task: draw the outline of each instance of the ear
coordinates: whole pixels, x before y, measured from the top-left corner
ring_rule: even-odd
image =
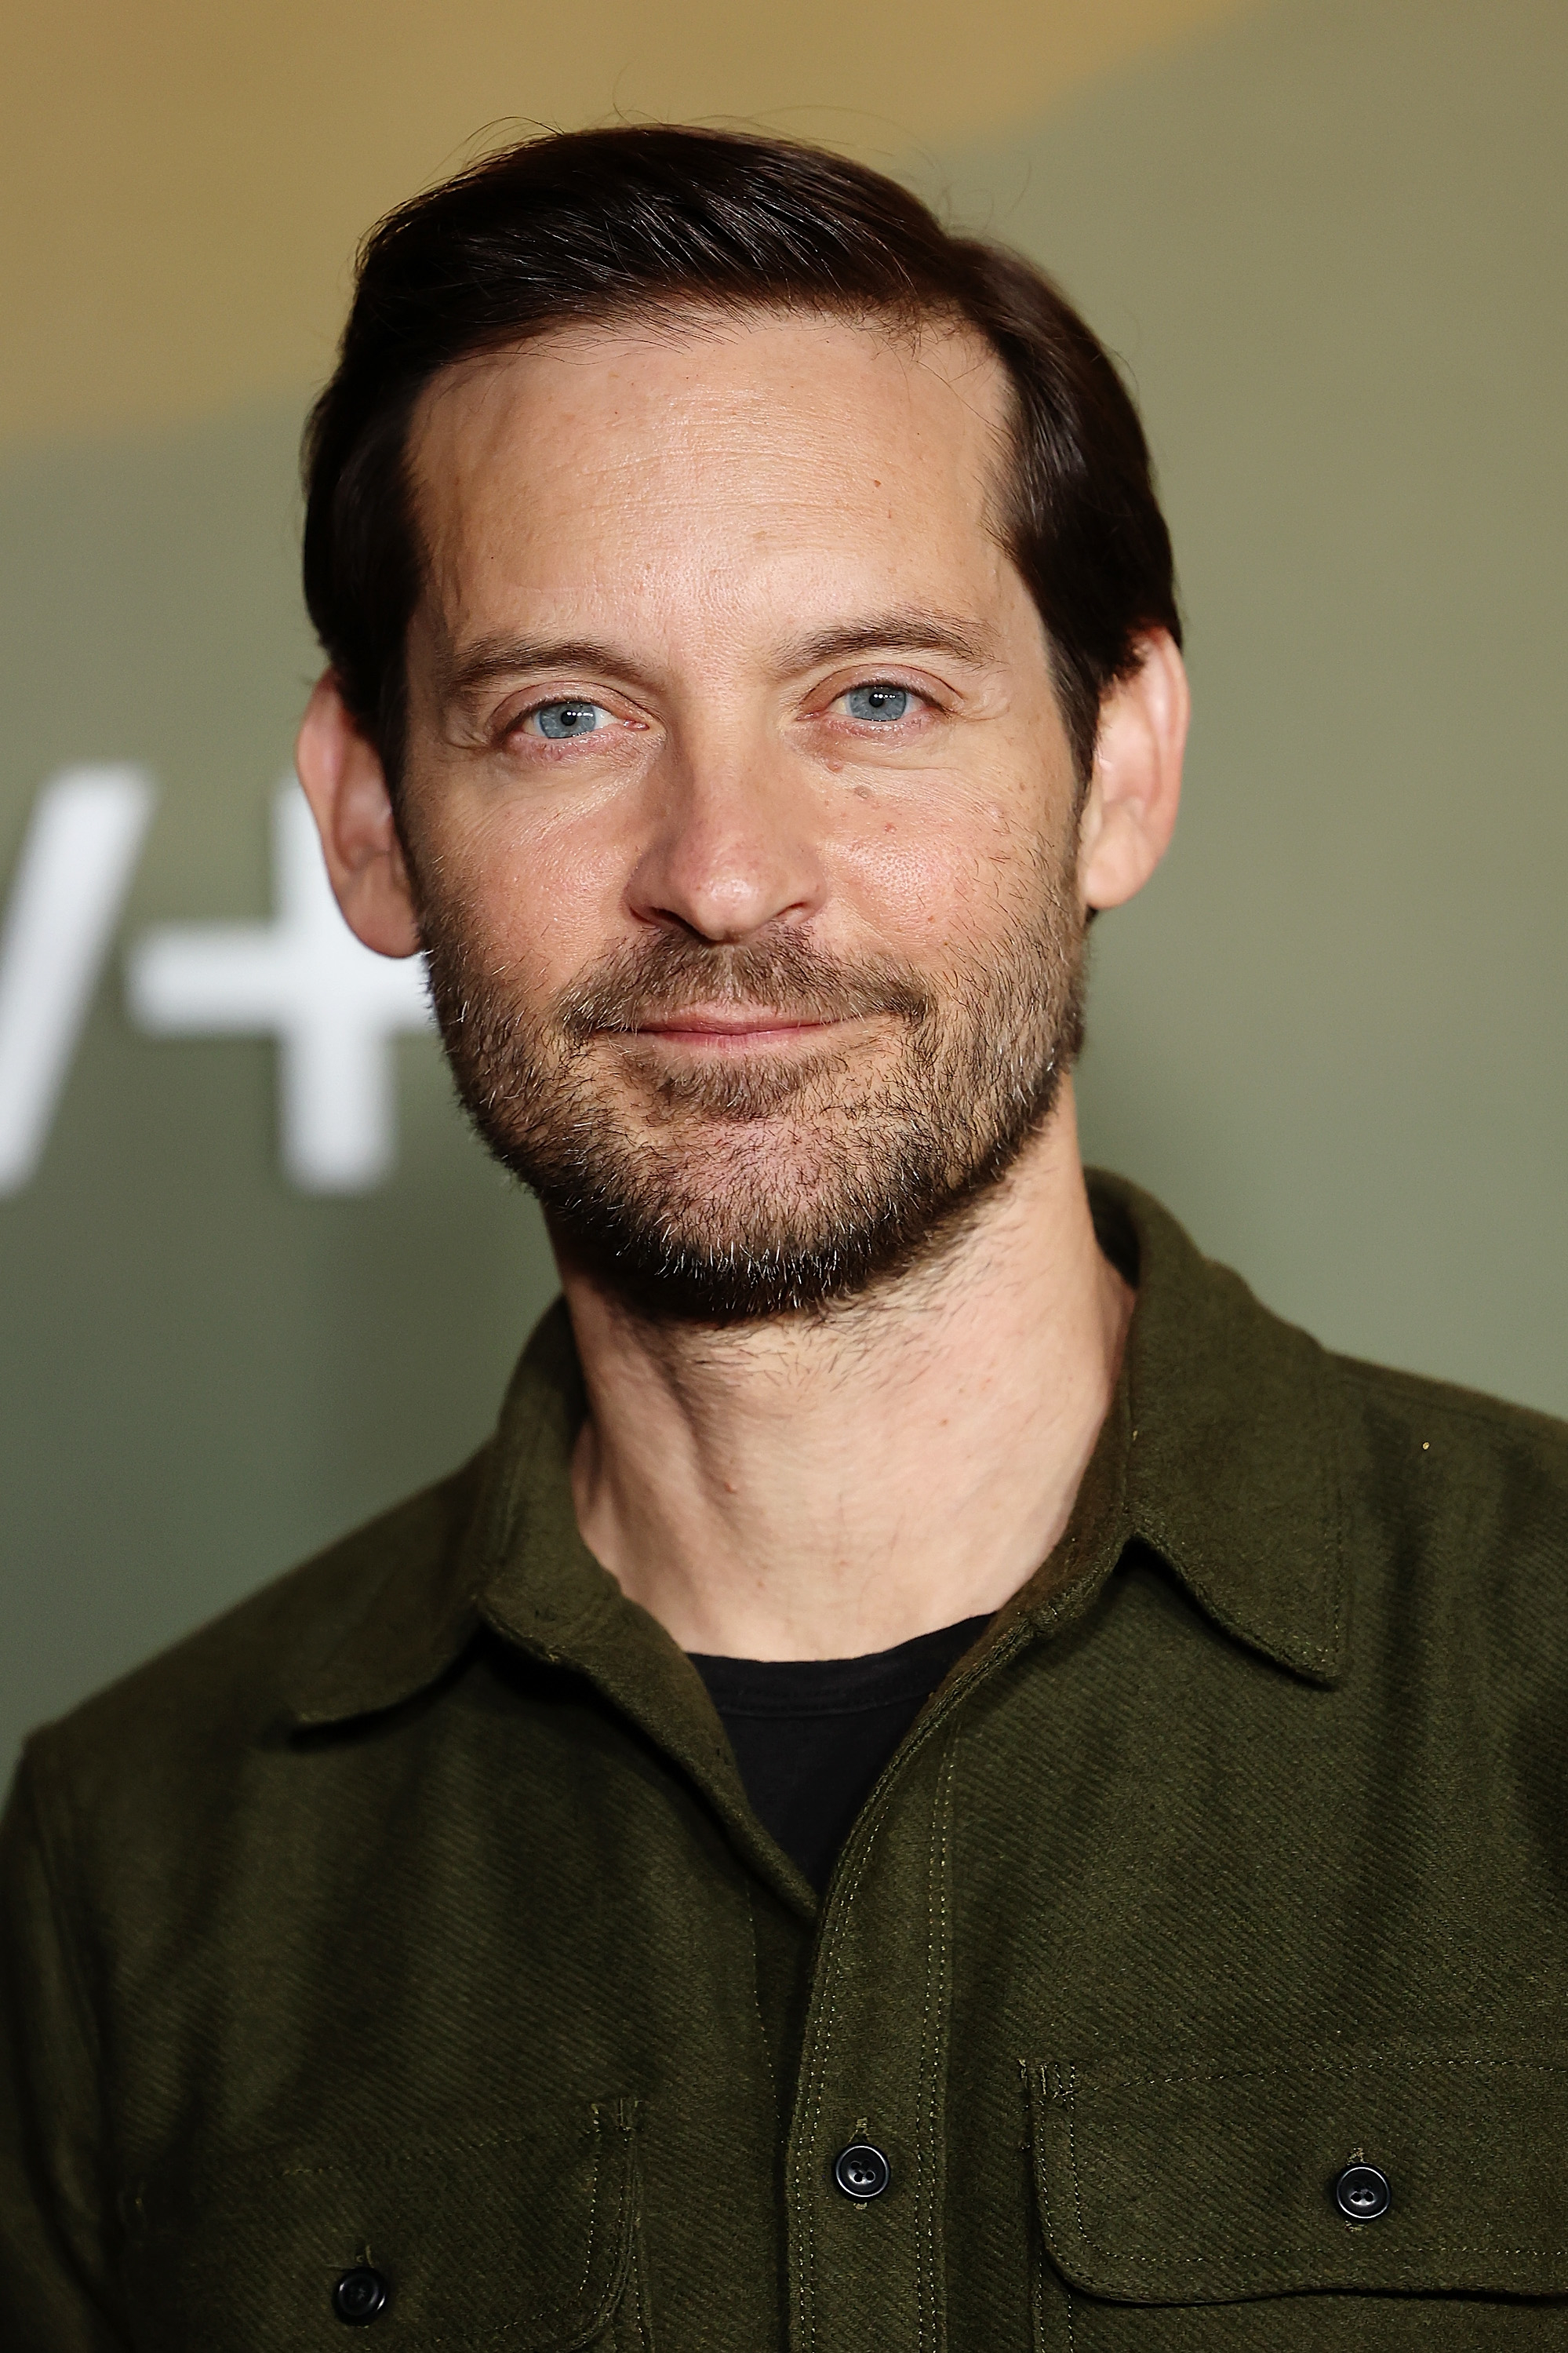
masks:
[[[1087,908],[1116,907],[1134,895],[1153,871],[1170,842],[1178,807],[1190,697],[1182,655],[1168,632],[1159,628],[1142,640],[1140,667],[1109,691],[1102,702],[1092,775],[1079,821],[1079,887]]]
[[[296,744],[296,770],[316,821],[332,888],[347,923],[363,944],[389,957],[406,957],[422,945],[409,879],[380,757],[350,712],[332,672],[319,681],[310,697]]]

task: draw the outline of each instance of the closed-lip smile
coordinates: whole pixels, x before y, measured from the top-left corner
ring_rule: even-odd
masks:
[[[658,1039],[670,1043],[715,1050],[776,1042],[784,1045],[798,1039],[813,1037],[840,1023],[753,1007],[719,1006],[689,1008],[638,1021],[630,1035]]]

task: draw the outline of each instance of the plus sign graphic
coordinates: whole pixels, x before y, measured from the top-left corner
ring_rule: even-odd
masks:
[[[332,897],[311,815],[295,781],[280,787],[272,808],[276,921],[268,925],[223,924],[168,926],[143,935],[131,951],[126,972],[131,1017],[142,1029],[158,1036],[272,1035],[279,1043],[282,1162],[292,1183],[310,1193],[352,1193],[368,1189],[390,1173],[395,1153],[394,1039],[430,1026],[432,1017],[422,960],[390,961],[363,947],[350,932]]]

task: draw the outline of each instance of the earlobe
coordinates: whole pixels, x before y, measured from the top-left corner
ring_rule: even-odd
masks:
[[[296,744],[296,770],[316,820],[330,879],[345,920],[363,944],[386,956],[404,957],[418,952],[422,941],[381,757],[351,714],[332,672],[319,680],[308,704]]]
[[[1172,838],[1180,799],[1183,758],[1190,708],[1189,688],[1180,650],[1163,628],[1144,638],[1139,669],[1111,686],[1102,704],[1093,771],[1080,819],[1079,871],[1081,896],[1088,909],[1110,908],[1132,897],[1154,871]]]

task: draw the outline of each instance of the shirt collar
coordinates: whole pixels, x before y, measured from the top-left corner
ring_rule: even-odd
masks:
[[[398,1704],[440,1677],[488,1620],[548,1658],[585,1624],[630,1605],[580,1541],[569,1483],[571,1450],[584,1409],[581,1374],[563,1300],[556,1300],[535,1329],[512,1376],[493,1438],[457,1477],[412,1499],[350,1537],[302,1574],[335,1567],[359,1603],[342,1614],[328,1604],[313,1662],[302,1670],[291,1696],[291,1714],[303,1727],[321,1726]]]
[[[577,1528],[571,1481],[571,1452],[585,1409],[581,1373],[564,1303],[558,1300],[536,1328],[513,1377],[491,1444],[457,1481],[416,1499],[337,1549],[346,1567],[386,1550],[385,1572],[363,1578],[361,1606],[345,1625],[335,1617],[329,1642],[290,1694],[292,1721],[307,1733],[395,1707],[439,1681],[486,1628],[540,1660],[587,1677],[704,1788],[738,1846],[795,1908],[813,1910],[815,1894],[761,1828],[748,1802],[731,1749],[694,1667],[661,1625],[623,1592],[586,1548]]]
[[[1266,1311],[1235,1273],[1202,1256],[1176,1221],[1150,1197],[1121,1179],[1093,1172],[1090,1198],[1111,1256],[1130,1247],[1136,1257],[1138,1294],[1128,1338],[1121,1401],[1125,1430],[1124,1507],[1128,1530],[1153,1548],[1210,1617],[1247,1645],[1309,1680],[1331,1684],[1342,1672],[1347,1633],[1342,1567],[1344,1512],[1339,1461],[1339,1418],[1331,1360],[1310,1336]]]
[[[1118,1394],[1061,1546],[1003,1616],[1049,1634],[1087,1608],[1131,1537],[1152,1546],[1209,1617],[1241,1642],[1309,1680],[1331,1684],[1342,1670],[1342,1513],[1329,1359],[1312,1339],[1267,1313],[1236,1275],[1203,1258],[1173,1218],[1125,1180],[1091,1172],[1090,1198],[1109,1255],[1136,1265],[1137,1296]],[[733,1779],[732,1761],[709,1727],[712,1711],[691,1707],[698,1679],[663,1630],[622,1592],[581,1541],[569,1482],[571,1450],[584,1409],[581,1376],[564,1304],[558,1300],[532,1335],[516,1371],[491,1444],[466,1471],[335,1548],[342,1605],[326,1609],[325,1638],[290,1694],[295,1723],[318,1727],[396,1705],[440,1678],[484,1625],[541,1658],[589,1674],[674,1750],[706,1781]]]

